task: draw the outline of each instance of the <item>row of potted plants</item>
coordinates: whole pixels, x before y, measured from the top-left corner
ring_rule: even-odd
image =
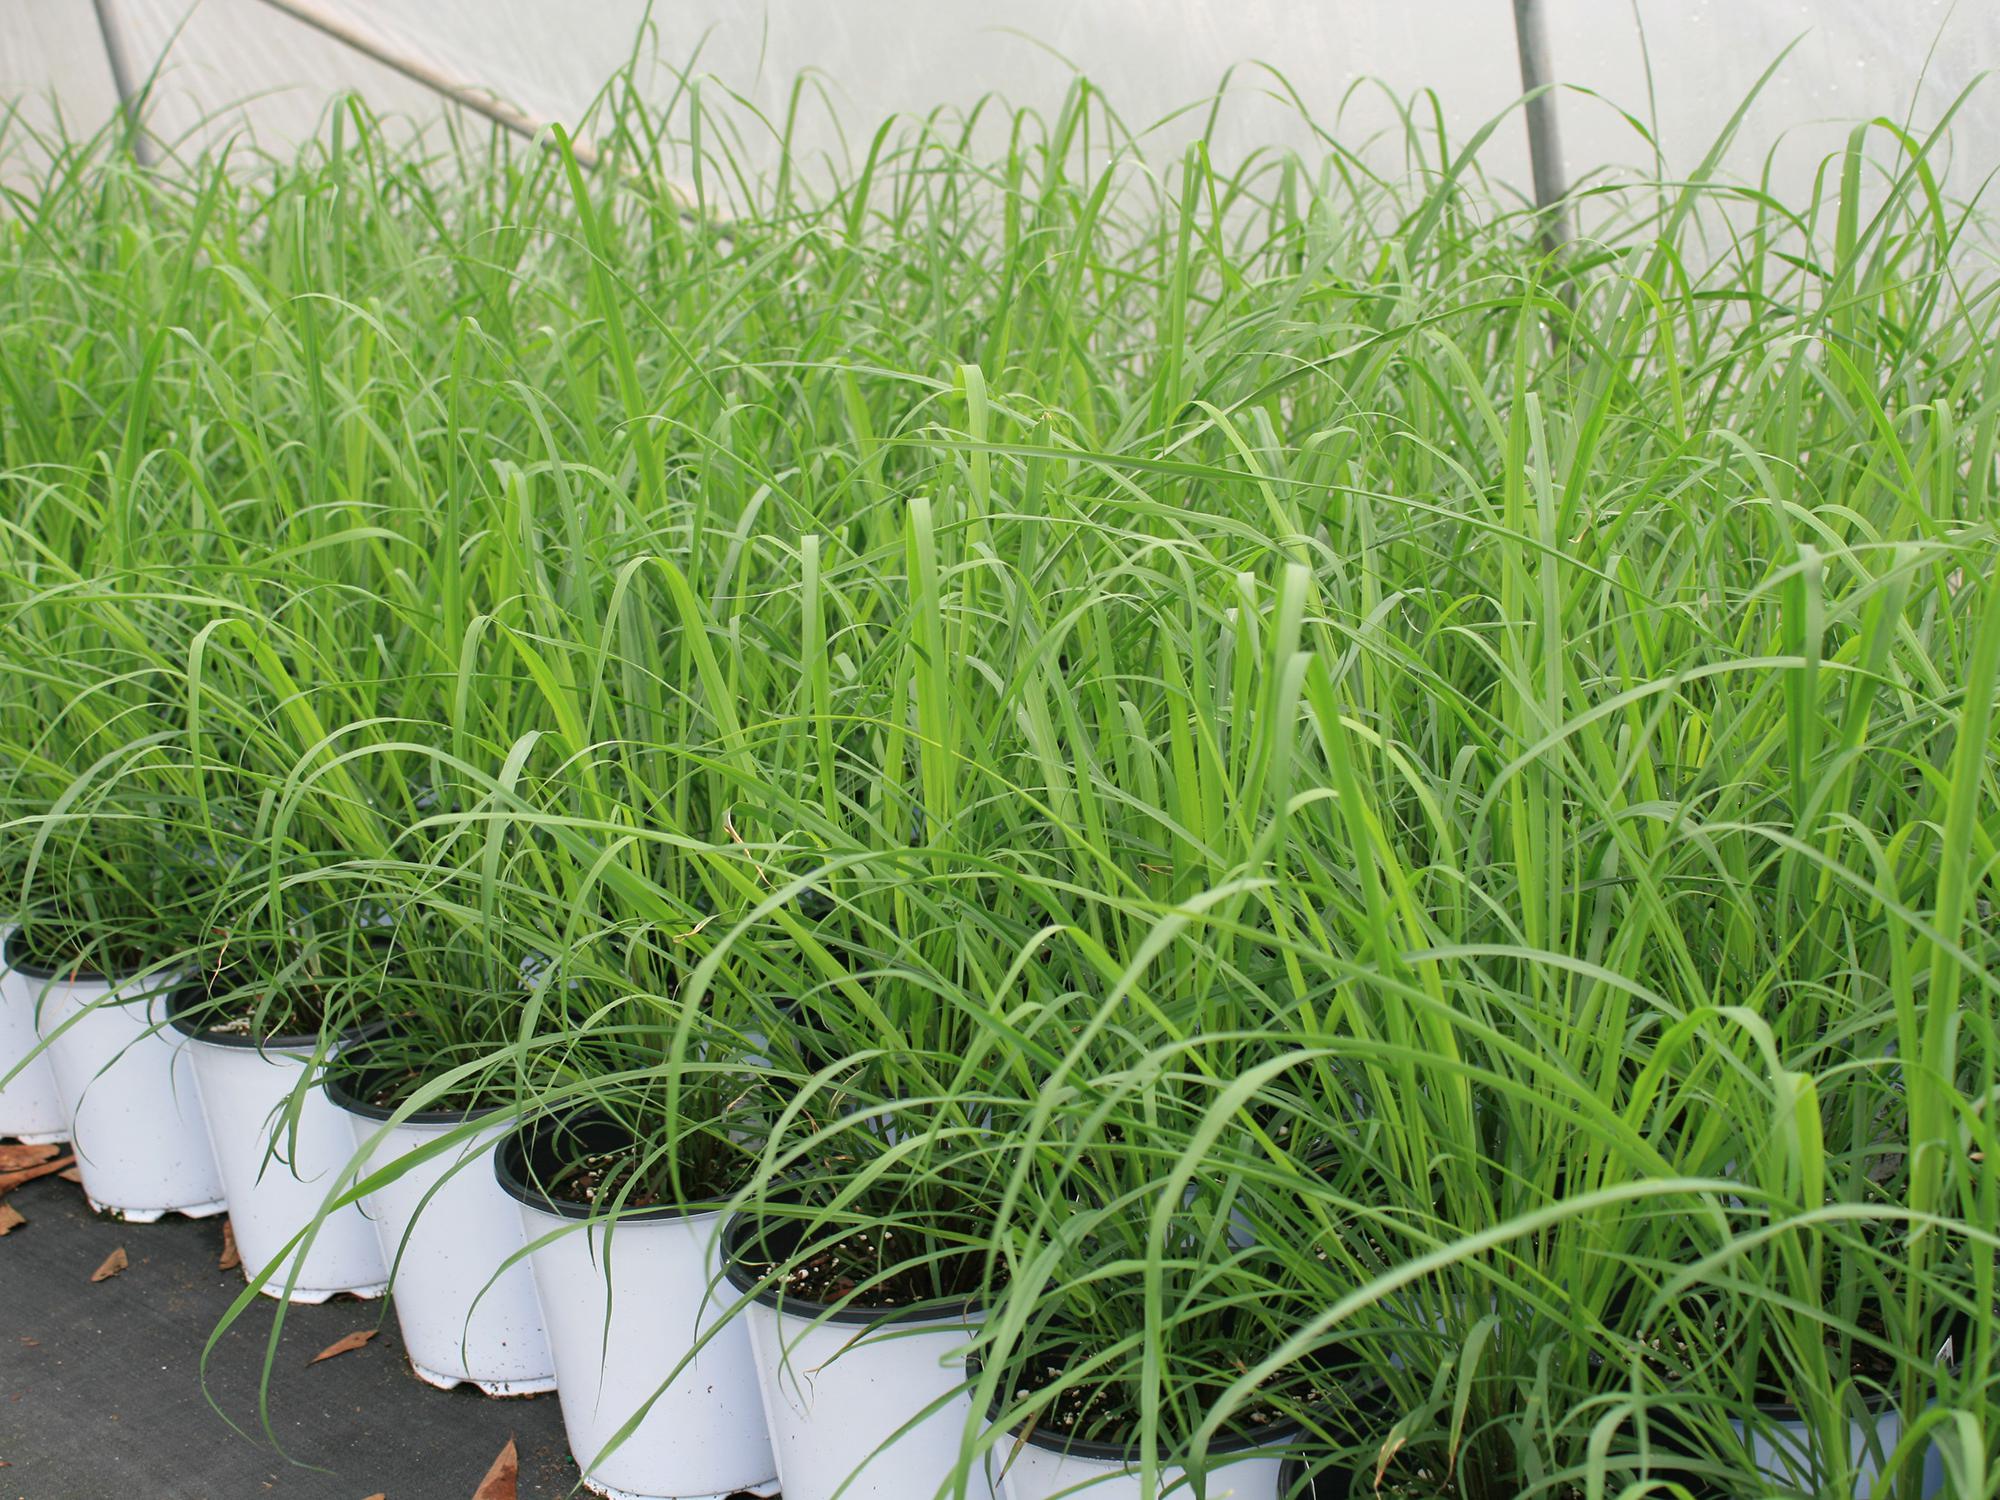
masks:
[[[532,1121],[494,1099],[482,1108],[481,1059],[401,1092],[383,1033],[348,1032],[336,1050],[310,1035],[258,1036],[240,992],[139,974],[104,978],[39,970],[10,945],[8,1008],[40,1017],[52,1044],[10,1072],[2,1123],[21,1136],[54,1093],[58,1136],[74,1136],[92,1203],[137,1218],[217,1212],[223,1189],[255,1291],[296,1301],[379,1293],[394,1274],[396,1314],[418,1376],[506,1395],[558,1388],[589,1487],[610,1495],[685,1496],[741,1492],[928,1494],[949,1483],[1026,1500],[1090,1486],[1142,1494],[1207,1481],[1256,1495],[1282,1491],[1431,1493],[1391,1436],[1380,1375],[1454,1335],[1468,1308],[1386,1294],[1358,1326],[1323,1317],[1328,1283],[1257,1263],[1310,1203],[1341,1225],[1312,1255],[1324,1266],[1332,1249],[1398,1282],[1394,1213],[1363,1130],[1250,1171],[1213,1139],[1191,1154],[1223,1108],[1285,1097],[1270,1087],[1310,1060],[1286,1057],[1199,1119],[1175,1119],[1169,1093],[1147,1094],[1167,1146],[1043,1129],[1018,1101],[1005,1131],[989,1115],[954,1149],[927,1109],[852,1108],[775,1160],[767,1131],[814,1090],[815,1075],[779,1060],[804,1038],[805,1064],[839,1074],[851,1057],[825,1055],[830,1026],[799,1022],[783,1038],[706,1036],[694,1074],[713,1076],[709,1177],[674,1189],[643,1097],[662,1086],[658,1070],[543,1086]],[[1668,1394],[1732,1333],[1715,1300],[1654,1298],[1631,1320],[1636,1278],[1617,1289],[1589,1336],[1599,1370],[1625,1352]],[[1945,1493],[1942,1451],[1904,1428],[1892,1392],[1895,1360],[1875,1349],[1883,1374],[1857,1386],[1843,1423],[1857,1495],[1888,1467],[1920,1465],[1919,1494]],[[1757,1470],[1773,1483],[1821,1482],[1832,1464],[1811,1414],[1768,1400],[1755,1421],[1730,1420]],[[1034,1201],[1031,1259],[1000,1255],[1006,1187],[994,1166],[1059,1148],[1061,1192]],[[1671,1398],[1641,1466],[1691,1484],[1704,1465]],[[1153,1452],[1140,1437],[1129,1356],[1151,1350],[1174,1379]],[[1324,1321],[1337,1332],[1251,1386],[1239,1420],[1207,1428],[1250,1366]],[[898,1153],[941,1157],[933,1175],[893,1177],[900,1212],[884,1212],[885,1164]],[[362,979],[395,964],[396,942],[373,934],[353,952]],[[1505,1340],[1521,1310],[1496,1293],[1474,1339]],[[624,1123],[599,1109],[623,1090],[640,1109]],[[1151,1281],[1173,1302],[1149,1338]],[[131,1106],[112,1116],[90,1109],[99,1090]],[[111,1030],[62,1029],[78,1013]],[[1105,1306],[1077,1318],[1079,1295]],[[1335,1470],[1303,1454],[1337,1452]]]

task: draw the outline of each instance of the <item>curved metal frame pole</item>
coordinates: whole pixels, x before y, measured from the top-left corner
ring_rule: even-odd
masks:
[[[125,125],[127,145],[140,165],[151,165],[154,159],[151,143],[145,137],[140,116],[140,90],[135,86],[121,31],[112,12],[111,0],[92,0],[95,16]]]
[[[523,138],[534,140],[548,130],[549,122],[454,79],[426,61],[398,47],[365,26],[314,0],[264,0],[265,4],[335,40],[458,105]],[[570,146],[580,165],[594,169],[600,161],[595,147],[585,140],[573,139]]]
[[[460,81],[319,0],[262,0],[265,5],[321,33],[464,108],[525,139],[543,141],[551,121],[508,104],[473,85]],[[664,184],[686,216],[701,212],[698,196],[687,183],[669,179]],[[580,166],[594,170],[602,164],[599,149],[587,139],[572,137],[571,151]],[[709,209],[702,215],[711,223],[722,223],[724,217]]]
[[[1565,180],[1556,105],[1542,0],[1512,0],[1523,90],[1534,95],[1527,101],[1525,113],[1536,207],[1542,218],[1544,242],[1553,254],[1571,239],[1573,233]]]

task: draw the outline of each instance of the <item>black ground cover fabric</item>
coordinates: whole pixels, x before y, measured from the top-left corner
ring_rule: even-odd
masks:
[[[52,1177],[25,1184],[6,1199],[28,1220],[0,1242],[0,1500],[361,1500],[381,1492],[391,1500],[468,1500],[511,1434],[519,1446],[519,1500],[550,1500],[571,1494],[578,1475],[565,1443],[555,1396],[494,1401],[465,1388],[450,1393],[425,1386],[409,1371],[393,1315],[382,1303],[341,1300],[288,1313],[271,1386],[271,1425],[286,1451],[281,1454],[258,1431],[257,1384],[272,1317],[264,1304],[238,1322],[210,1357],[208,1396],[252,1437],[234,1433],[204,1395],[198,1369],[205,1338],[244,1284],[238,1271],[220,1271],[223,1220],[190,1221],[173,1216],[155,1225],[125,1225],[91,1215],[78,1187]],[[363,1348],[314,1365],[311,1356],[356,1329],[378,1327],[381,1332]],[[93,1285],[91,1274],[121,1245],[130,1261],[121,1274]]]

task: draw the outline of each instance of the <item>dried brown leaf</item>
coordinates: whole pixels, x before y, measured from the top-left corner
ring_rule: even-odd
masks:
[[[226,1270],[235,1269],[241,1265],[241,1258],[236,1244],[232,1223],[226,1218],[222,1226],[223,1243],[217,1269]]]
[[[0,1171],[0,1197],[28,1181],[58,1172],[74,1163],[74,1156],[65,1156],[8,1171]]]
[[[129,1262],[126,1250],[122,1246],[113,1250],[90,1276],[90,1281],[94,1283],[102,1282],[116,1276],[128,1268]]]
[[[317,1363],[361,1348],[376,1336],[377,1329],[364,1329],[352,1332],[344,1336],[315,1355],[308,1363]]]
[[[364,1500],[387,1500],[387,1495],[383,1492],[377,1492],[364,1498]]]
[[[518,1452],[512,1436],[496,1458],[471,1500],[518,1500]]]
[[[80,1186],[84,1180],[80,1169],[73,1167],[69,1167],[56,1174],[60,1179]]]
[[[41,1164],[61,1154],[61,1148],[54,1144],[0,1144],[0,1171],[12,1171]]]
[[[0,1237],[4,1237],[13,1230],[27,1223],[26,1218],[10,1205],[0,1200]]]
[[[1393,1436],[1378,1449],[1374,1480],[1374,1487],[1379,1492],[1384,1477],[1395,1455],[1404,1445],[1407,1439],[1401,1436]]]

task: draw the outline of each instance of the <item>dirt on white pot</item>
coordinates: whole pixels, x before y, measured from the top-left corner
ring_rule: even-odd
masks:
[[[623,1132],[605,1122],[583,1121],[514,1133],[495,1156],[498,1181],[516,1199],[553,1356],[567,1436],[588,1490],[617,1500],[719,1500],[737,1492],[770,1495],[778,1488],[747,1325],[729,1315],[735,1300],[719,1283],[721,1212],[649,1206],[608,1220],[589,1206],[551,1196],[539,1187],[579,1153],[605,1151],[629,1143]],[[652,1404],[622,1442],[604,1452],[650,1397]]]
[[[66,1116],[84,1191],[93,1208],[133,1222],[152,1222],[171,1212],[199,1218],[225,1211],[223,1184],[209,1145],[191,1059],[183,1038],[168,1024],[167,1001],[179,978],[171,974],[95,975],[79,969],[57,974],[14,953],[15,938],[9,937],[6,981],[11,999],[27,990]]]
[[[355,1142],[346,1118],[318,1088],[308,1089],[300,1100],[295,1124],[286,1112],[318,1049],[311,1037],[275,1037],[259,1042],[243,1034],[189,1029],[182,1014],[198,996],[183,990],[173,1003],[177,1028],[187,1037],[209,1138],[226,1190],[234,1236],[246,1276],[262,1276],[258,1289],[267,1296],[313,1305],[340,1294],[373,1297],[386,1291],[388,1275],[375,1229],[354,1203],[325,1214],[307,1240],[287,1253],[287,1246],[314,1220],[354,1154]]]
[[[502,1115],[363,1196],[362,1208],[375,1227],[382,1258],[389,1268],[397,1320],[413,1368],[421,1380],[446,1389],[467,1383],[494,1397],[533,1394],[556,1389],[554,1368],[527,1260],[506,1264],[523,1246],[518,1208],[496,1182],[491,1157],[514,1122]],[[336,1075],[325,1082],[326,1095],[347,1116],[364,1178],[466,1126],[471,1117],[459,1111],[426,1111],[390,1126],[392,1111],[357,1095]]]
[[[25,976],[17,976],[0,956],[0,1081],[0,1133],[0,1137],[28,1144],[47,1144],[68,1139],[68,1122],[47,1054],[37,1052],[40,1042],[35,1023],[36,1003],[43,985]],[[0,925],[0,955],[16,930],[12,925]]]
[[[931,1500],[957,1463],[972,1408],[962,1353],[982,1314],[969,1304],[929,1304],[906,1309],[832,1308],[758,1287],[762,1272],[743,1263],[742,1250],[755,1231],[752,1216],[739,1214],[726,1226],[723,1245],[728,1279],[739,1292],[753,1294],[739,1314],[747,1323],[782,1495],[792,1500]],[[983,1464],[976,1462],[968,1479],[967,1500],[990,1500],[992,1490]]]
[[[1049,1500],[1074,1494],[1085,1500],[1144,1500],[1141,1458],[1136,1446],[1070,1439],[1057,1432],[1037,1430],[1003,1439],[996,1449],[1001,1466],[1000,1491],[1003,1500]],[[1298,1435],[1294,1427],[1253,1441],[1219,1439],[1211,1446],[1204,1470],[1207,1500],[1279,1500],[1288,1450]],[[1184,1467],[1163,1460],[1156,1472],[1154,1493],[1161,1497],[1180,1496],[1192,1500],[1196,1493]]]
[[[1815,1459],[1816,1441],[1812,1427],[1790,1406],[1760,1405],[1758,1419],[1753,1425],[1732,1417],[1731,1424],[1757,1471],[1783,1487],[1811,1485],[1815,1494],[1827,1493],[1818,1475],[1825,1466]],[[1902,1413],[1882,1401],[1865,1418],[1851,1417],[1846,1425],[1856,1500],[1867,1500],[1904,1435]],[[1945,1471],[1942,1453],[1933,1442],[1925,1451],[1918,1494],[1925,1500],[1945,1494]]]

